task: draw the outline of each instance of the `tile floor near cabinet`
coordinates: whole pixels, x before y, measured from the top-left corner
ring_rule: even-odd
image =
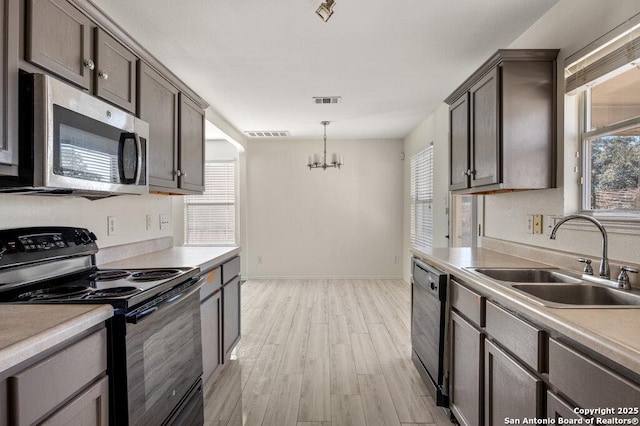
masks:
[[[441,409],[435,406],[411,360],[410,329],[410,287],[401,280],[248,280],[242,287],[242,338],[228,363],[205,399],[205,425],[333,426],[344,425],[452,425]]]

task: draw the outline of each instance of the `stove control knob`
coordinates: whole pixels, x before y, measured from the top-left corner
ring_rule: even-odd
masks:
[[[96,241],[97,240],[97,236],[92,232],[89,232],[89,237],[90,237],[92,241]]]
[[[92,241],[91,237],[88,231],[82,231],[80,235],[80,239],[82,243],[83,244],[85,245],[91,243]]]

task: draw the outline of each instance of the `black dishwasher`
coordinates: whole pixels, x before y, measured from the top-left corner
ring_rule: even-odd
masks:
[[[412,258],[412,317],[411,324],[412,358],[438,406],[448,407],[448,389],[445,354],[446,350],[447,295],[448,275],[430,265],[426,264],[419,259]]]

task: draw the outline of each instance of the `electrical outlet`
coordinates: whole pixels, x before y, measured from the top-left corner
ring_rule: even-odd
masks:
[[[528,234],[533,234],[534,232],[534,225],[533,227],[534,221],[534,215],[532,214],[528,214],[527,217],[527,227],[526,229]]]
[[[542,234],[543,224],[543,216],[540,214],[535,214],[534,217],[533,226],[534,234]]]
[[[257,257],[257,262],[258,264],[262,264],[263,262],[263,258],[260,256]]]
[[[398,264],[399,262],[399,256],[396,255],[394,258],[394,264]]]
[[[170,224],[169,214],[160,214],[159,217],[159,224],[160,230],[164,230],[168,228]]]
[[[145,221],[146,226],[146,230],[151,230],[152,226],[152,215],[147,213]]]
[[[108,236],[112,236],[116,235],[117,231],[117,223],[116,216],[108,216],[107,219],[107,226],[108,226],[107,230],[107,234]]]

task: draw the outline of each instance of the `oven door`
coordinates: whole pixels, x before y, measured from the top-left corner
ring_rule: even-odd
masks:
[[[202,376],[201,327],[199,291],[200,287],[199,282],[178,293],[165,295],[158,304],[148,303],[126,315],[126,344],[128,424],[160,425],[168,418]]]
[[[43,187],[114,193],[147,194],[147,151],[148,125],[130,114],[106,103],[75,88],[48,76],[36,74],[33,78],[34,86],[33,93],[34,185]]]

